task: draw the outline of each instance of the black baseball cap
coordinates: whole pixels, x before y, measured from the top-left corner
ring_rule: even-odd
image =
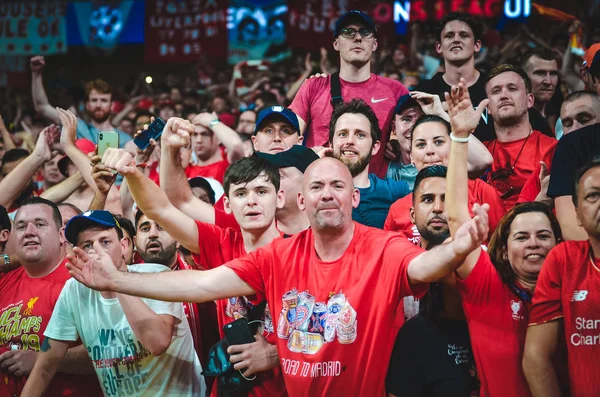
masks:
[[[357,10],[353,10],[346,13],[339,17],[335,24],[334,33],[333,37],[336,38],[340,35],[341,30],[347,26],[353,23],[360,23],[364,25],[373,31],[377,37],[377,30],[372,18],[365,13],[361,11]]]
[[[190,188],[192,188],[196,187],[204,189],[207,193],[212,204],[215,204],[215,192],[211,185],[209,181],[203,177],[199,176],[196,177],[192,178],[191,177],[188,181]]]
[[[399,114],[403,111],[408,108],[416,107],[420,107],[419,103],[413,98],[412,98],[410,94],[405,94],[398,99],[395,109],[395,114]]]
[[[255,152],[258,156],[268,161],[273,165],[279,168],[294,167],[303,173],[304,173],[310,164],[320,157],[311,149],[301,145],[293,145],[290,149],[276,154],[272,154],[260,152]]]
[[[77,243],[77,238],[79,233],[91,227],[98,226],[102,226],[107,228],[120,227],[117,221],[109,211],[99,210],[92,210],[71,218],[65,229],[65,237],[71,244],[76,245]]]

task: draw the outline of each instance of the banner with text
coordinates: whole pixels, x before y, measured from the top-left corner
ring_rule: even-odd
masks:
[[[332,46],[334,25],[339,16],[353,9],[359,9],[370,15],[376,24],[380,37],[393,37],[395,28],[394,21],[394,4],[390,2],[373,0],[366,1],[362,0],[288,0],[288,42],[291,47],[312,51],[318,50],[321,46],[329,50]]]
[[[0,55],[47,55],[67,52],[65,19],[66,11],[66,0],[48,0],[44,1],[0,1]]]
[[[227,29],[226,25],[228,1],[224,0],[147,0],[146,5],[145,42],[145,62],[162,63],[193,62],[199,60],[201,53],[212,58],[225,59],[227,55]]]
[[[286,41],[287,4],[285,0],[262,0],[259,5],[255,0],[230,0],[228,22],[229,52],[228,59],[230,64],[235,64],[242,61],[251,60],[266,60],[277,62],[289,56],[291,52]]]

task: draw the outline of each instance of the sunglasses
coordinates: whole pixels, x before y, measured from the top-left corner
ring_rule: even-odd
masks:
[[[509,178],[513,173],[514,169],[513,169],[508,162],[505,168],[501,168],[491,173],[488,179],[488,183],[496,189],[502,199],[506,199],[510,197],[515,193],[515,189],[510,183]]]
[[[369,39],[374,37],[374,33],[373,30],[366,28],[355,29],[353,28],[343,28],[340,32],[341,36],[347,39],[354,39],[356,35],[356,33],[359,33],[362,38],[365,39]]]

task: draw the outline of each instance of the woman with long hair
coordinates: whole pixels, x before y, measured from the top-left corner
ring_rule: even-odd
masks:
[[[481,383],[481,395],[488,397],[508,396],[517,397],[527,397],[531,394],[522,370],[522,360],[532,295],[545,258],[549,252],[562,238],[559,223],[549,207],[545,203],[529,202],[514,206],[501,220],[491,238],[488,252],[479,249],[470,254],[456,273],[463,307],[468,324],[478,373]],[[455,234],[459,226],[469,219],[468,196],[468,179],[466,163],[467,142],[470,132],[476,128],[481,113],[487,104],[485,99],[474,111],[465,82],[461,78],[461,83],[452,89],[451,95],[446,94],[452,125],[451,146],[447,179],[446,207],[451,235]]]

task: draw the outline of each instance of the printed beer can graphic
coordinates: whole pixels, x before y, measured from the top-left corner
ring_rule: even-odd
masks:
[[[306,342],[303,346],[303,353],[310,354],[315,354],[320,350],[324,343],[322,335],[318,333],[313,333],[307,332],[309,333],[305,333],[306,337]]]
[[[356,312],[348,301],[346,303],[338,315],[338,321],[336,329],[337,334],[338,342],[343,344],[347,344],[351,343],[355,341],[357,336],[357,330],[356,326],[357,322],[356,317]]]
[[[282,296],[283,304],[282,309],[277,327],[277,333],[280,338],[285,339],[289,337],[294,325],[296,316],[296,310],[298,298],[298,294],[296,289],[293,289]]]
[[[288,343],[288,349],[293,352],[300,353],[303,351],[303,336],[305,339],[305,337],[301,331],[297,330],[293,330],[289,338]]]
[[[325,328],[327,315],[327,306],[322,302],[317,302],[314,307],[310,322],[308,331],[315,333],[323,333]]]
[[[324,332],[324,340],[326,343],[331,342],[335,339],[335,335],[338,318],[339,314],[346,302],[345,294],[340,293],[332,296],[329,300],[327,304],[327,314]]]
[[[272,333],[274,330],[271,314],[270,308],[268,304],[265,305],[264,318],[264,330],[269,333]]]
[[[310,294],[306,290],[298,295],[298,304],[296,308],[296,319],[294,328],[304,332],[308,331],[309,324],[315,303],[315,298]]]

